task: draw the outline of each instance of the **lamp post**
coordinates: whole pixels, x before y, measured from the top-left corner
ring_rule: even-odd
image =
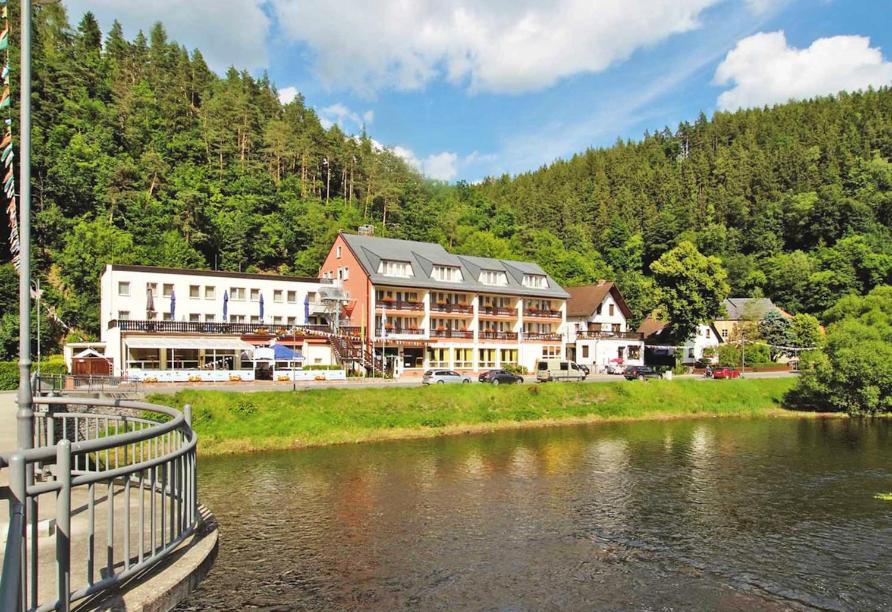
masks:
[[[19,448],[24,449],[33,447],[33,394],[30,376],[31,372],[30,319],[31,302],[30,298],[31,236],[30,222],[31,178],[30,168],[31,146],[31,63],[32,7],[31,0],[21,0],[20,104],[20,136],[19,201],[20,211],[19,226],[20,248],[19,289],[19,384],[17,398],[17,441]]]

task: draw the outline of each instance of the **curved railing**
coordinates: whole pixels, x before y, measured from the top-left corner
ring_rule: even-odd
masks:
[[[68,610],[72,603],[104,596],[108,591],[163,560],[194,532],[199,522],[195,468],[196,437],[191,427],[191,411],[188,405],[183,411],[144,402],[62,397],[34,398],[33,448],[0,455],[0,467],[9,471],[10,518],[0,586],[0,610]],[[53,498],[48,512],[44,512],[47,498]]]

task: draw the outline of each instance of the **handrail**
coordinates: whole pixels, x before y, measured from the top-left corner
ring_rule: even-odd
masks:
[[[35,448],[0,453],[0,465],[9,464],[11,512],[0,592],[0,609],[39,611],[55,609],[68,610],[73,602],[98,595],[164,559],[196,530],[199,520],[195,471],[197,438],[191,427],[191,407],[185,406],[184,411],[145,402],[67,397],[36,397],[34,418]],[[47,494],[55,494],[55,573],[55,599],[46,587],[52,586],[45,580],[40,582],[38,557],[42,548],[37,529],[38,498]],[[77,533],[77,538],[84,537],[87,551],[86,572],[72,572],[72,510],[76,504],[88,507],[87,534]],[[104,564],[98,560],[96,523],[104,502],[106,522]],[[50,482],[32,482],[35,467],[46,471],[51,465],[53,472]],[[94,497],[104,482],[105,502]],[[82,578],[85,584],[72,585],[72,576]],[[78,501],[72,502],[72,492],[83,493]],[[157,422],[144,413],[167,419]],[[74,406],[88,409],[82,412],[68,410]],[[110,409],[111,413],[97,413],[96,408]],[[102,565],[102,575],[97,581],[95,573]],[[139,507],[133,507],[134,491]],[[123,542],[118,534],[123,524]],[[64,406],[65,411],[52,410]]]

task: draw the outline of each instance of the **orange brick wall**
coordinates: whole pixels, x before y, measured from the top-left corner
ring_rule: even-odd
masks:
[[[343,281],[343,286],[351,301],[355,303],[350,319],[349,326],[369,326],[370,322],[368,317],[370,286],[369,279],[353,253],[339,233],[320,269],[319,276],[322,277],[324,273],[331,272],[332,278],[337,278],[339,268],[348,268],[348,279]],[[341,247],[341,258],[337,257],[337,248]]]

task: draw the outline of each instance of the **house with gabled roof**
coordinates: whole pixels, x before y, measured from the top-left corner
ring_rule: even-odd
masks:
[[[627,365],[643,365],[644,351],[642,335],[629,329],[628,321],[633,316],[615,283],[602,280],[595,284],[567,288],[569,295],[567,310],[567,355],[569,359],[588,366],[595,372],[618,371]]]
[[[439,244],[340,232],[319,271],[322,280],[337,280],[348,298],[344,311],[344,324],[361,330],[361,343],[399,375],[421,374],[425,369],[442,368],[471,372],[516,365],[532,370],[538,358],[563,356],[567,292],[536,263],[452,254]]]
[[[705,361],[713,364],[718,362],[717,348],[725,342],[714,323],[700,324],[693,335],[680,345],[667,336],[667,323],[648,316],[639,326],[638,331],[642,336],[647,350],[654,354],[662,354],[669,358],[675,358],[676,350],[681,349],[681,362],[685,365],[691,365]]]

